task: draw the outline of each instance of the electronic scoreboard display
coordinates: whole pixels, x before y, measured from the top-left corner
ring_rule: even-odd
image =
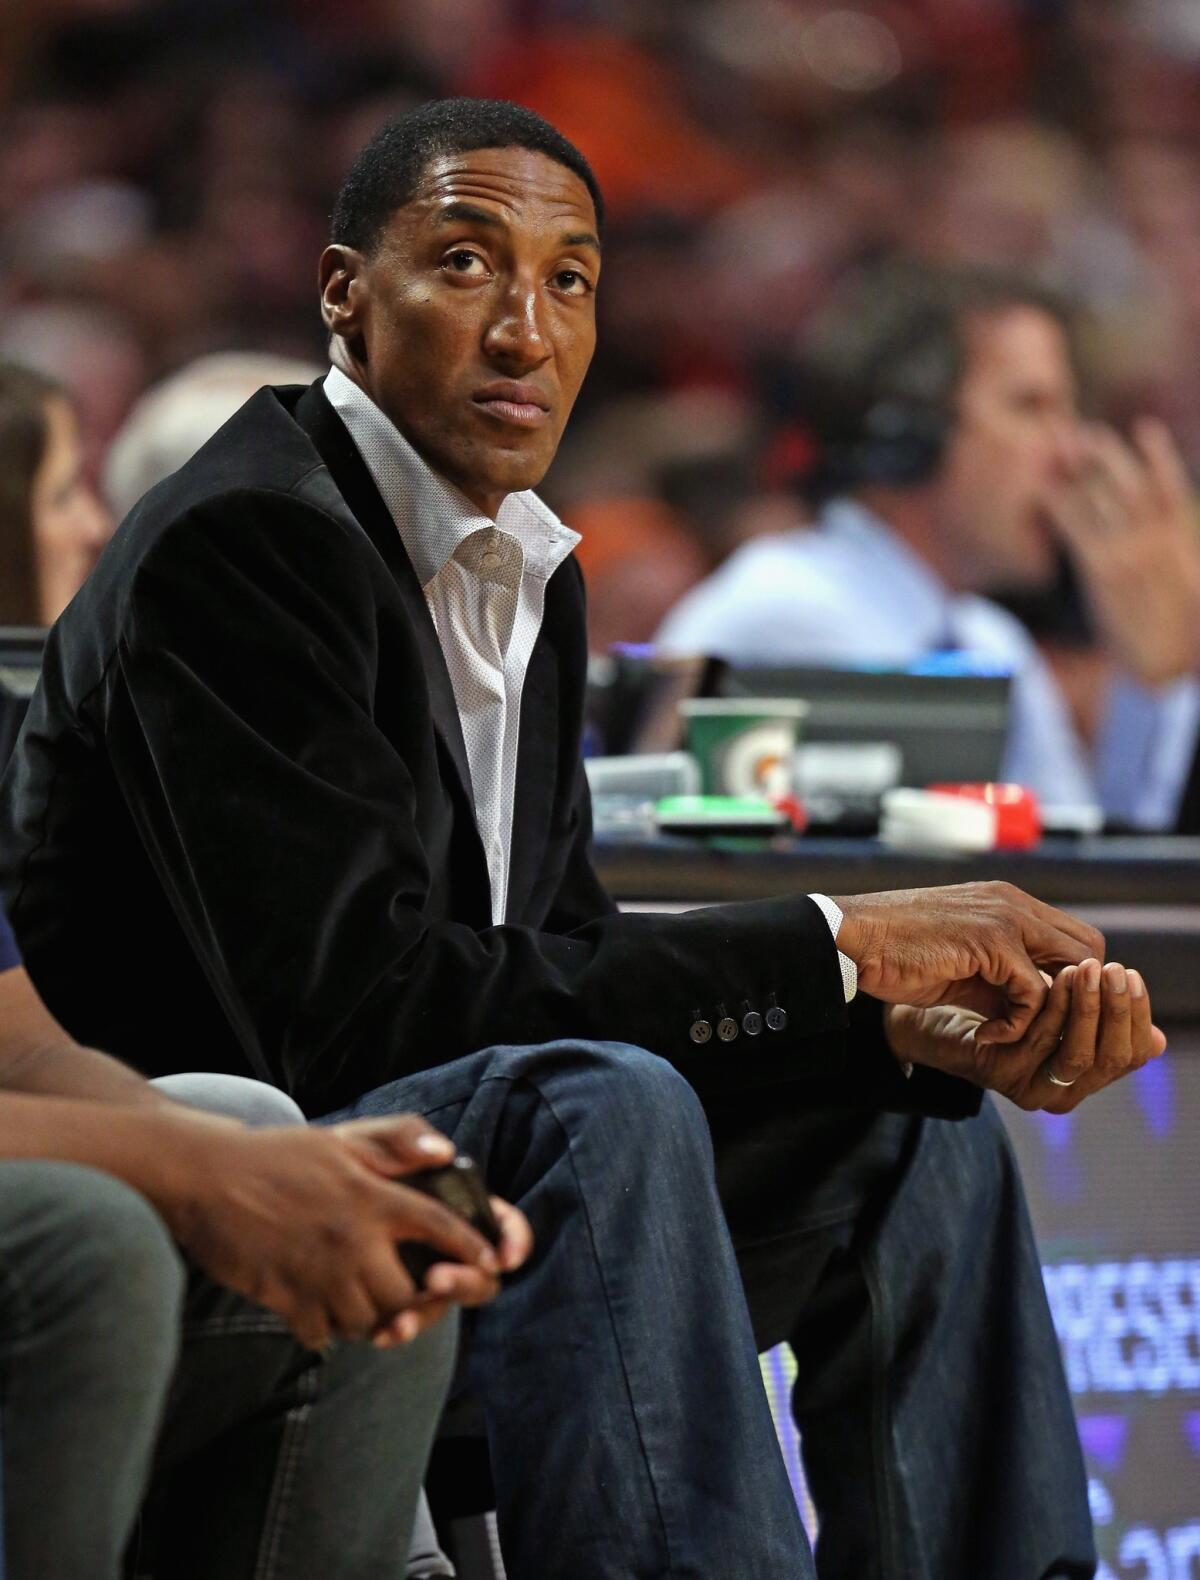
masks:
[[[1173,1035],[1168,1054],[1065,1116],[1031,1115],[998,1101],[1018,1155],[1040,1247],[1047,1290],[1077,1415],[1088,1469],[1091,1507],[1101,1561],[1097,1580],[1200,1580],[1200,1032]],[[810,1530],[814,1524],[787,1402],[795,1362],[782,1348],[763,1357],[763,1371],[788,1467]]]

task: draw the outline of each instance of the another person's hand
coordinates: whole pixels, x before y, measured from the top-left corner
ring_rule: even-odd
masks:
[[[1047,988],[1039,967],[1055,971],[1093,956],[1103,959],[1104,938],[1097,930],[1003,882],[987,882],[836,898],[844,916],[836,946],[857,965],[860,989],[887,1003],[922,1007],[950,1004],[978,1012],[983,1017],[976,1034],[978,1042],[1014,1043],[1023,1036],[1045,1001]]]
[[[1131,445],[1109,428],[1097,425],[1085,430],[1078,468],[1046,496],[1049,517],[1077,567],[1103,642],[1113,658],[1139,681],[1152,687],[1195,672],[1200,665],[1200,538],[1192,489],[1184,463],[1165,424],[1148,418],[1135,423]]]
[[[425,1275],[423,1286],[416,1294],[411,1307],[391,1321],[379,1324],[372,1339],[379,1348],[408,1339],[414,1332],[423,1330],[442,1318],[452,1304],[477,1305],[493,1297],[499,1285],[487,1280],[486,1289],[478,1269],[453,1262],[435,1263]],[[388,1177],[413,1173],[403,1144],[397,1152],[395,1126],[390,1118],[347,1122],[331,1128],[368,1166]],[[492,1195],[490,1203],[502,1236],[496,1252],[499,1274],[513,1272],[525,1262],[533,1247],[532,1231],[524,1214],[503,1199]],[[422,1169],[450,1161],[454,1154],[453,1144],[447,1142],[448,1152],[437,1160],[422,1162]]]
[[[1063,970],[1049,988],[1045,1004],[1018,1042],[1004,1045],[981,1043],[976,1034],[982,1018],[971,1011],[949,1006],[921,1009],[896,1005],[885,1011],[885,1031],[898,1058],[934,1067],[1000,1093],[1024,1109],[1064,1113],[1076,1108],[1086,1097],[1139,1068],[1165,1050],[1166,1038],[1152,1022],[1150,999],[1140,974],[1112,961],[1102,968],[1097,959]]]
[[[452,1143],[414,1115],[325,1129],[300,1127],[258,1130],[193,1125],[180,1119],[174,1187],[160,1207],[179,1244],[211,1277],[282,1316],[302,1343],[319,1349],[335,1338],[365,1337],[386,1328],[393,1339],[404,1343],[445,1310],[446,1302],[479,1303],[495,1295],[503,1262],[486,1240],[450,1209],[393,1177],[445,1164],[455,1155]],[[418,1240],[444,1254],[455,1275],[440,1292],[447,1299],[431,1311],[399,1259],[397,1242]],[[373,1152],[386,1141],[388,1168],[364,1161],[360,1148],[369,1133]]]

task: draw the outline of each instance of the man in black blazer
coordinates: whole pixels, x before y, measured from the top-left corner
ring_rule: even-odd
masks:
[[[192,461],[135,508],[48,643],[43,678],[4,786],[0,845],[11,915],[38,990],[71,1031],[155,1073],[179,1066],[250,1070],[285,1087],[313,1114],[418,1109],[470,1149],[534,1224],[538,1254],[475,1332],[472,1373],[487,1407],[509,1573],[546,1576],[810,1574],[753,1377],[753,1351],[711,1185],[693,1088],[705,1105],[760,1344],[790,1337],[802,1368],[796,1404],[824,1526],[826,1576],[1086,1576],[1092,1562],[1085,1489],[1070,1409],[1012,1160],[977,1086],[994,1085],[1028,1106],[1069,1106],[1160,1050],[1141,980],[1099,963],[1104,942],[1091,929],[1002,885],[841,899],[795,896],[674,916],[619,915],[594,876],[579,742],[585,662],[583,591],[566,529],[527,492],[548,466],[592,352],[602,203],[587,164],[551,127],[513,106],[449,100],[389,128],[364,151],[344,186],[320,272],[335,369],[321,385],[260,391]],[[1037,968],[1062,969],[1050,993]]]

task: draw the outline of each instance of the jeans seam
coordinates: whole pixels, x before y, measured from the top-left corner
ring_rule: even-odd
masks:
[[[440,1098],[435,1105],[421,1108],[419,1112],[425,1117],[442,1113],[446,1110],[465,1106],[477,1094],[480,1087],[490,1080],[496,1081],[503,1080],[514,1082],[525,1077],[516,1077],[509,1075],[502,1074],[484,1076],[477,1086],[467,1089],[463,1093],[447,1098]]]
[[[899,1455],[889,1454],[892,1426],[889,1392],[889,1358],[893,1345],[887,1287],[871,1251],[864,1248],[858,1255],[870,1298],[871,1368],[870,1435],[876,1507],[879,1511],[877,1534],[883,1580],[889,1580],[897,1573],[897,1509],[898,1497],[895,1479],[899,1469]],[[910,1150],[907,1142],[899,1178],[902,1188],[920,1173],[931,1149],[923,1144],[928,1132],[922,1123]],[[920,1552],[921,1572],[926,1574],[925,1554]]]
[[[895,1567],[895,1497],[889,1467],[888,1443],[891,1429],[888,1395],[888,1350],[885,1315],[886,1293],[869,1256],[864,1253],[860,1259],[864,1277],[871,1295],[870,1310],[871,1353],[870,1418],[871,1456],[877,1514],[877,1550],[881,1558],[880,1572],[885,1580],[898,1573]]]
[[[734,1241],[736,1252],[750,1251],[777,1245],[793,1240],[798,1240],[843,1224],[855,1222],[860,1214],[860,1208],[829,1208],[824,1212],[805,1219],[791,1228],[755,1238],[738,1237]]]
[[[556,1113],[552,1102],[526,1071],[516,1076],[502,1073],[485,1076],[480,1085],[490,1080],[508,1082],[510,1086],[522,1084],[530,1088],[554,1119],[567,1142],[567,1155],[583,1209],[584,1219],[622,1374],[639,1447],[658,1520],[667,1564],[666,1575],[675,1572],[669,1536],[649,1453],[643,1433],[601,1259],[596,1243],[588,1201],[574,1158],[574,1140],[570,1129]]]
[[[20,1352],[23,1346],[34,1333],[34,1311],[27,1284],[7,1261],[0,1259],[0,1295],[6,1307],[10,1305],[14,1314],[10,1329],[5,1335],[4,1352],[5,1358],[11,1358]]]
[[[300,1376],[298,1387],[306,1396],[304,1402],[287,1412],[281,1447],[263,1531],[262,1542],[253,1580],[273,1580],[278,1572],[277,1565],[291,1503],[295,1474],[302,1450],[306,1427],[314,1405],[319,1385],[318,1368],[314,1367]]]
[[[264,1312],[233,1316],[196,1319],[185,1323],[183,1327],[184,1337],[189,1340],[229,1336],[234,1334],[251,1335],[288,1336],[289,1330],[283,1319]]]

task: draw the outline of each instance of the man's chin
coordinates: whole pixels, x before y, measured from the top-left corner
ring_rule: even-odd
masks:
[[[492,492],[514,493],[536,488],[541,482],[549,468],[553,456],[528,450],[516,452],[507,450],[492,457],[487,470],[486,487]]]
[[[431,468],[469,498],[477,502],[484,498],[495,502],[510,494],[536,488],[544,476],[553,457],[527,452],[497,451],[493,449],[481,454],[477,447],[464,445],[459,450],[447,452],[444,447],[423,449],[418,445],[413,446]]]

